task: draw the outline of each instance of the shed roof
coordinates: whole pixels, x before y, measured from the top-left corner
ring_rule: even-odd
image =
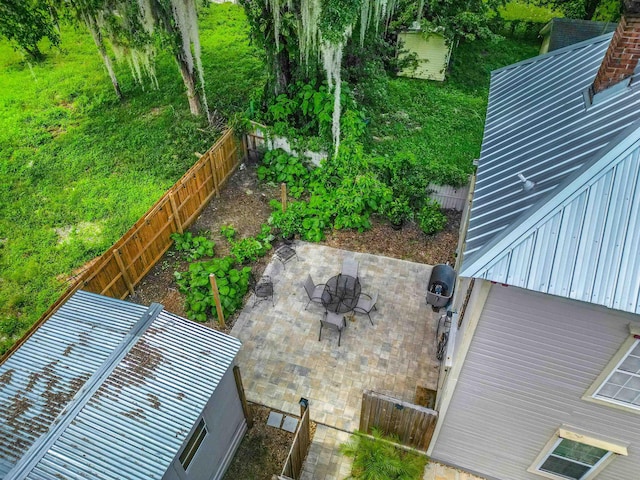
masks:
[[[157,304],[147,307],[79,291],[69,300],[0,366],[0,416],[0,477],[8,479],[95,478],[161,479],[240,347],[237,339],[166,312]]]
[[[618,24],[615,22],[605,22],[566,18],[552,18],[543,28],[539,33],[543,36],[549,36],[549,41],[548,52],[569,46],[608,33],[614,32]]]
[[[460,275],[478,277],[638,313],[639,280],[635,278],[640,269],[634,237],[640,193],[638,174],[638,140],[640,136],[640,90],[634,81],[622,83],[602,93],[592,106],[586,103],[584,94],[594,78],[610,39],[609,34],[493,72],[486,125],[463,261]],[[518,173],[535,182],[535,189],[524,191]]]

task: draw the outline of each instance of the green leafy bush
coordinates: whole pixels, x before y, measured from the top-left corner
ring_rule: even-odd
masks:
[[[274,209],[270,217],[269,221],[273,227],[279,230],[283,238],[289,238],[297,234],[304,240],[314,242],[318,242],[324,239],[324,231],[330,224],[329,214],[324,203],[324,197],[312,196],[309,202],[302,201],[289,203],[286,212],[283,212],[281,203],[275,200],[271,201],[270,205]]]
[[[373,428],[372,433],[373,439],[356,432],[347,443],[340,445],[340,452],[353,459],[352,470],[349,479],[368,480],[421,480],[424,469],[428,461],[427,457],[396,447],[391,442],[399,443],[397,436],[385,437],[379,429]]]
[[[272,247],[272,242],[274,238],[271,232],[271,227],[264,223],[261,227],[261,233],[254,237],[250,237],[244,238],[238,241],[233,240],[233,236],[230,240],[231,246],[231,254],[235,257],[237,262],[241,264],[246,263],[251,261],[255,261],[259,258],[264,256]]]
[[[323,84],[318,86],[313,79],[309,84],[299,81],[289,86],[288,92],[278,95],[273,103],[268,107],[265,120],[273,125],[274,131],[278,134],[289,136],[293,131],[297,131],[301,137],[316,136],[330,138],[333,108],[333,97],[329,92],[327,86]]]
[[[393,225],[401,225],[403,222],[411,219],[413,215],[413,212],[406,199],[395,198],[392,202],[390,202],[384,212],[385,215]]]
[[[284,183],[288,186],[288,194],[295,198],[300,198],[306,187],[309,181],[309,170],[299,158],[289,154],[280,148],[266,152],[262,161],[262,165],[257,169],[257,175],[260,180],[277,183]]]
[[[171,238],[175,243],[175,249],[180,252],[184,252],[188,261],[193,261],[205,257],[212,257],[214,253],[215,242],[202,235],[195,236],[190,232],[184,232],[183,234],[175,233],[171,234]]]
[[[227,317],[243,306],[243,298],[248,289],[250,268],[246,266],[240,270],[233,268],[235,261],[233,257],[217,258],[203,262],[195,262],[190,264],[187,272],[173,272],[180,292],[185,294],[185,309],[188,317],[199,322],[206,322],[209,312],[217,319],[217,315],[209,277],[211,273],[215,274],[224,316]]]
[[[440,211],[439,204],[432,200],[427,200],[424,205],[417,214],[417,219],[419,227],[425,234],[430,235],[442,230],[446,224],[447,220],[446,216]]]
[[[234,227],[230,225],[225,225],[221,226],[220,231],[220,232],[222,236],[224,236],[230,243],[235,238],[236,232]]]

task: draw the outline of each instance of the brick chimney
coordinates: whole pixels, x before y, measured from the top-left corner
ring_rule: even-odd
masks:
[[[624,0],[623,15],[612,38],[607,51],[592,86],[592,94],[595,94],[631,76],[640,60],[640,0]]]

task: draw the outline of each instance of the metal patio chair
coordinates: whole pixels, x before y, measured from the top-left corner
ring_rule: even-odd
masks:
[[[339,333],[339,337],[338,346],[340,346],[341,340],[341,334],[342,330],[346,327],[346,321],[344,315],[339,314],[331,312],[325,311],[323,317],[320,321],[320,325],[319,342],[321,339],[322,328],[325,326],[329,326],[333,327],[337,329]]]
[[[305,307],[305,311],[308,306],[312,301],[316,303],[322,304],[322,294],[325,288],[325,284],[320,284],[316,285],[313,280],[310,273],[304,283],[305,290],[309,298],[309,301]]]
[[[273,284],[271,278],[267,275],[262,276],[259,280],[256,281],[255,277],[250,273],[249,282],[249,286],[255,297],[253,306],[255,306],[258,301],[271,299],[273,307],[275,305],[273,296],[274,290]]]
[[[373,309],[377,310],[376,305],[378,294],[377,292],[372,296],[362,293],[361,293],[357,304],[354,308],[354,311],[357,313],[367,314],[372,325],[373,324],[370,313]]]
[[[341,274],[350,276],[354,278],[358,278],[358,274],[359,264],[354,258],[346,257],[343,261],[342,269]]]

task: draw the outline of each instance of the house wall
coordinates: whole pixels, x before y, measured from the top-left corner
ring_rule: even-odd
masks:
[[[445,77],[445,72],[449,62],[450,52],[451,51],[443,36],[436,34],[431,34],[426,40],[421,32],[402,32],[398,34],[398,40],[402,42],[404,49],[412,53],[416,53],[418,58],[418,65],[417,69],[406,69],[400,72],[399,75],[417,78],[444,81]]]
[[[585,303],[500,285],[492,284],[446,413],[440,411],[442,424],[430,452],[434,459],[480,474],[488,478],[504,480],[534,480],[543,478],[526,471],[558,428],[563,424],[628,446],[629,455],[617,457],[597,476],[598,480],[636,479],[640,470],[640,415],[580,399],[629,336],[629,323],[638,321],[638,316],[615,311]]]
[[[185,445],[183,444],[167,472],[166,472],[162,480],[218,480],[223,476],[236,450],[246,431],[246,421],[244,417],[233,374],[233,366],[230,366],[217,387],[212,386],[215,390],[202,413],[208,433],[188,468],[186,473],[178,459]],[[186,438],[185,443],[191,438],[192,433],[200,419],[198,419],[192,430]]]

